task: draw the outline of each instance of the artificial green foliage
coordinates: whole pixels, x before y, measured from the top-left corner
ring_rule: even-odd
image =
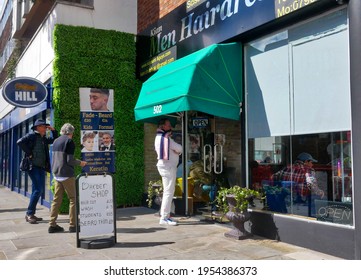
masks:
[[[79,87],[92,87],[114,89],[114,137],[116,146],[115,165],[116,172],[114,176],[116,206],[140,205],[144,191],[143,130],[143,125],[134,121],[134,109],[141,86],[135,75],[136,67],[135,63],[136,55],[134,35],[110,30],[100,30],[92,28],[61,25],[56,25],[54,31],[54,45],[55,57],[54,61],[53,100],[55,125],[58,130],[65,122],[69,122],[75,126],[74,142],[80,144],[80,114]],[[80,146],[76,151],[75,157],[80,159]],[[66,200],[61,209],[66,212],[68,207]],[[77,167],[77,175],[82,170]]]

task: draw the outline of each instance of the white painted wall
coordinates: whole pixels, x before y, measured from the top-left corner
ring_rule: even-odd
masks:
[[[137,0],[94,0],[94,9],[71,5],[64,2],[58,1],[40,28],[31,41],[22,55],[16,69],[16,77],[26,76],[34,78],[44,83],[50,79],[52,75],[52,69],[54,57],[53,44],[53,31],[55,24],[60,24],[92,27],[97,29],[114,30],[132,34],[136,34],[137,24]],[[0,119],[7,115],[14,107],[6,102],[0,94]]]
[[[94,0],[94,9],[89,9],[80,7],[76,7],[72,5],[62,4],[58,3],[56,10],[56,19],[57,23],[78,26],[84,26],[93,27],[97,29],[114,30],[132,34],[136,34],[137,30],[137,0]]]

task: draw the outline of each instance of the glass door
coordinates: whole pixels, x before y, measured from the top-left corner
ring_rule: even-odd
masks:
[[[206,214],[217,210],[215,199],[218,189],[241,184],[241,122],[222,118],[195,111],[188,111],[185,119],[187,124],[184,128],[186,145],[184,145],[185,152],[186,164],[181,164],[182,168],[186,167],[188,198],[188,213]],[[179,181],[183,182],[183,178],[177,182],[181,185]]]

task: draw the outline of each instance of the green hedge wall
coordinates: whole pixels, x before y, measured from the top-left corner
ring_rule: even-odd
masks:
[[[143,138],[144,134],[143,125],[134,121],[134,109],[141,85],[135,75],[136,64],[135,35],[109,30],[102,30],[85,27],[80,27],[61,25],[56,25],[54,31],[54,46],[55,56],[53,74],[53,101],[55,125],[58,131],[64,123],[68,122],[74,125],[76,129],[74,136],[75,143],[80,143],[80,118],[79,87],[93,87],[114,89],[114,120],[115,128],[114,137],[117,148],[115,165],[116,171],[114,176],[116,203],[117,207],[121,206],[140,205],[144,190],[144,181]],[[62,206],[61,212],[68,212],[68,201],[66,197]],[[76,157],[80,159],[80,147],[76,151]],[[77,168],[77,175],[82,171]]]

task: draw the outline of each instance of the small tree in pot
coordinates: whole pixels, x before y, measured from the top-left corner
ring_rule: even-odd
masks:
[[[230,188],[221,188],[218,192],[216,200],[219,211],[220,211],[226,216],[228,220],[232,222],[234,227],[230,232],[225,233],[226,237],[237,239],[244,239],[251,235],[244,227],[244,223],[250,219],[250,214],[248,211],[248,206],[251,201],[256,198],[260,198],[260,192],[246,188],[241,187],[236,185]]]

